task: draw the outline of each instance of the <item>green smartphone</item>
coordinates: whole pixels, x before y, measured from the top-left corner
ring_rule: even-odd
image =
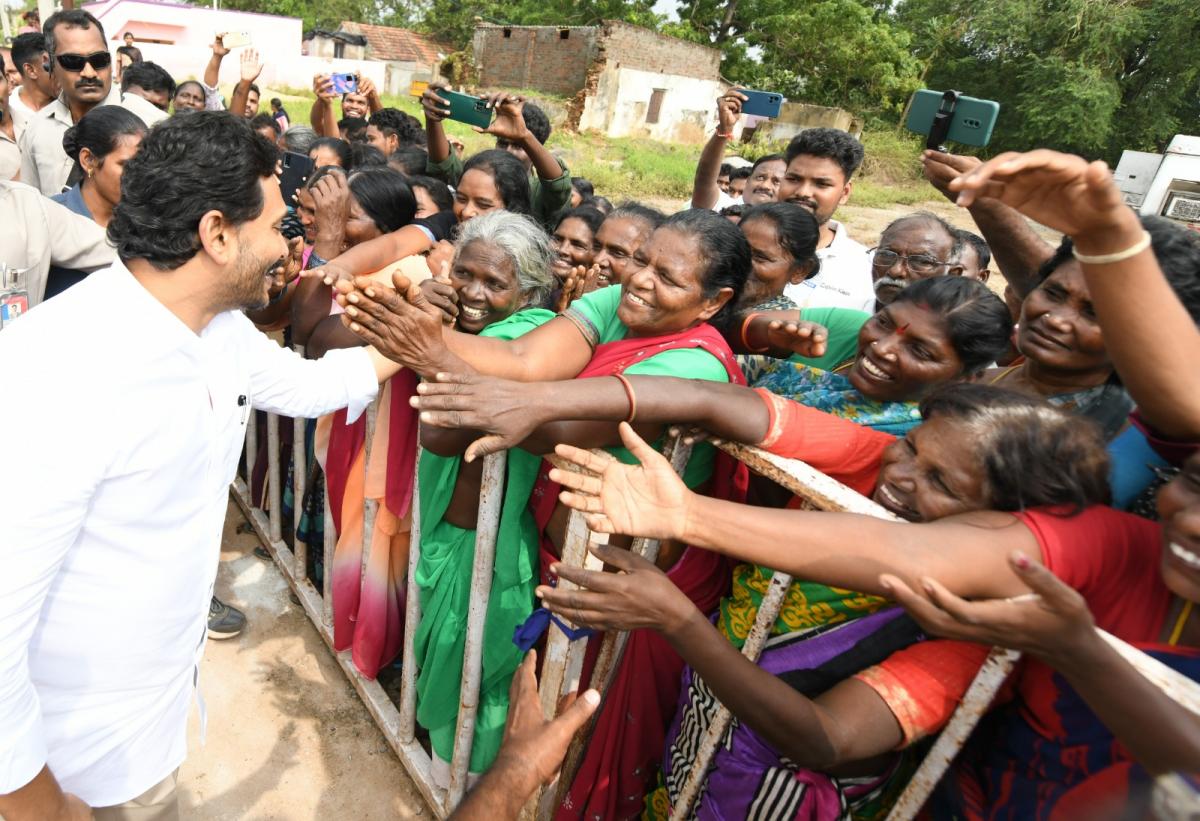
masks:
[[[443,89],[437,89],[438,96],[448,101],[450,112],[447,118],[485,129],[491,122],[493,115],[492,109],[488,108],[484,98]]]
[[[989,141],[999,114],[1000,106],[998,102],[958,95],[951,113],[949,127],[940,142],[953,142],[973,146],[985,146]],[[936,117],[947,101],[944,92],[922,89],[914,94],[905,127],[910,131],[928,136],[933,128]]]

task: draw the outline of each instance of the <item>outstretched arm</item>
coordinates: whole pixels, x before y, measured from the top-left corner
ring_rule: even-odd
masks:
[[[230,49],[224,46],[223,41],[224,33],[216,35],[211,46],[212,54],[204,70],[203,82],[206,87],[206,105],[207,103],[207,89],[216,89],[219,83],[219,75],[220,67],[224,57],[230,53]]]
[[[741,115],[742,102],[748,98],[736,90],[732,90],[718,100],[717,109],[718,124],[716,131],[706,144],[700,156],[695,173],[693,192],[691,203],[693,208],[711,209],[718,201],[720,192],[717,181],[726,146],[732,135],[732,131]]]
[[[420,101],[425,114],[427,143],[427,148],[430,162],[435,163],[443,162],[450,156],[451,148],[444,129],[442,122],[449,113],[449,102],[437,94],[442,87],[431,85],[423,92]]]
[[[414,225],[406,225],[397,230],[358,244],[330,259],[326,263],[307,272],[304,276],[328,280],[330,285],[335,280],[349,279],[370,274],[409,256],[418,255],[430,249],[434,244],[426,230]]]
[[[427,425],[441,428],[468,429],[474,441],[466,451],[467,461],[519,445],[532,452],[550,452],[556,443],[586,441],[580,433],[568,434],[559,426],[564,419],[574,422],[605,422],[605,444],[612,444],[614,423],[629,418],[632,408],[624,383],[614,377],[550,382],[520,382],[469,373],[438,373],[433,381],[420,384],[411,404],[421,410],[420,420]],[[636,400],[636,423],[653,425],[678,424],[696,425],[724,439],[750,444],[761,442],[766,435],[770,416],[762,399],[753,390],[733,384],[657,376],[631,376],[626,377]]]
[[[544,181],[552,181],[563,177],[564,172],[557,160],[533,134],[526,125],[523,117],[524,97],[503,92],[490,95],[487,105],[494,110],[496,115],[491,124],[485,129],[475,128],[477,132],[490,134],[508,142],[520,145],[526,152],[538,177]]]
[[[1141,675],[1098,633],[1083,597],[1054,576],[1048,568],[1031,562],[1019,552],[1010,558],[1011,569],[1034,593],[1022,601],[966,601],[954,595],[933,579],[922,579],[923,596],[897,579],[883,579],[893,595],[930,633],[973,642],[1011,647],[1036,657],[1060,672],[1103,722],[1130,751],[1135,760],[1154,774],[1176,771],[1193,772],[1200,770],[1200,718]],[[1148,727],[1156,728],[1155,733],[1146,733]]]
[[[1200,435],[1200,373],[1194,368],[1179,368],[1177,363],[1194,361],[1200,353],[1200,331],[1167,282],[1151,248],[1146,247],[1138,253],[1115,262],[1081,262],[1093,304],[1104,334],[1105,346],[1125,386],[1143,414],[1157,430],[1171,438],[1194,442]],[[1076,253],[1092,257],[1116,254],[1136,248],[1146,234],[1137,215],[1126,206],[1107,166],[1101,161],[1090,163],[1079,157],[1043,150],[1022,154],[1004,153],[949,185],[968,207],[983,197],[990,197],[1074,238]]]
[[[229,110],[239,117],[244,117],[251,86],[261,73],[263,67],[256,50],[248,47],[241,55],[240,67],[241,71],[240,78],[234,89]]]
[[[1002,597],[1020,594],[1027,588],[1009,571],[1004,558],[1015,549],[1037,557],[1041,551],[1032,533],[1010,514],[987,512],[967,514],[924,524],[902,523],[853,514],[759,508],[702,497],[687,490],[668,462],[625,425],[621,424],[622,440],[642,464],[626,466],[607,456],[561,444],[555,450],[559,456],[585,469],[584,473],[555,469],[550,477],[565,488],[561,500],[570,507],[584,511],[593,531],[676,540],[778,570],[800,578],[869,593],[884,594],[879,575],[890,574],[911,582],[922,576],[935,576],[960,595],[974,597]],[[779,539],[780,533],[797,534],[796,541]]]
[[[315,132],[321,137],[337,137],[338,133],[336,116],[334,112],[333,101],[337,96],[333,89],[332,77],[327,74],[314,75],[313,88],[316,97],[310,113],[310,122]]]
[[[620,572],[595,572],[556,563],[551,572],[580,586],[582,590],[539,586],[536,594],[558,615],[593,628],[626,630],[645,628],[657,630],[704,680],[724,706],[798,766],[821,771],[880,755],[894,749],[903,739],[901,728],[884,701],[870,687],[853,680],[844,681],[817,699],[809,699],[781,679],[759,667],[740,653],[653,563],[624,549],[607,546],[592,546],[592,553]]]
[[[460,359],[481,373],[522,381],[552,380],[572,378],[581,372],[592,356],[592,348],[579,329],[568,319],[558,317],[512,341],[461,333],[447,328],[442,320],[442,311],[428,301],[419,288],[399,274],[392,276],[397,290],[384,288],[368,278],[358,277],[354,281],[340,280],[337,284],[338,300],[348,308],[342,320],[365,340],[389,357],[428,379],[440,372],[454,372]]]

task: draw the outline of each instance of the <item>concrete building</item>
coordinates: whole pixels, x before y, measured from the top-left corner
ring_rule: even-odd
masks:
[[[482,88],[525,88],[574,98],[568,106],[567,126],[582,130],[593,130],[612,137],[633,136],[672,142],[702,142],[716,125],[715,102],[728,86],[720,77],[720,51],[617,21],[604,21],[600,26],[570,27],[477,25],[472,48]]]
[[[379,87],[386,93],[400,95],[408,93],[411,83],[415,80],[430,82],[438,77],[439,66],[452,49],[418,33],[407,29],[343,21],[336,32],[314,31],[307,35],[304,44],[305,52],[311,56],[365,60],[384,64],[384,81]]]
[[[382,88],[385,66],[370,61],[306,56],[301,53],[302,20],[295,18],[236,11],[160,0],[102,0],[81,6],[100,20],[113,49],[122,44],[123,34],[131,31],[145,59],[160,64],[178,80],[201,77],[211,54],[210,46],[216,33],[243,32],[248,34],[264,65],[258,85],[274,87],[311,88],[313,76],[318,73],[362,71]],[[220,78],[221,83],[231,85],[239,79],[241,49],[236,49],[223,61]]]

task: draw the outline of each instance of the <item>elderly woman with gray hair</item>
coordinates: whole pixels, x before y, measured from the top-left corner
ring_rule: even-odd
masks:
[[[402,645],[405,578],[408,565],[417,438],[416,412],[408,406],[419,377],[406,368],[388,381],[381,393],[367,465],[365,420],[347,426],[338,413],[328,422],[328,446],[322,463],[338,538],[332,569],[334,646],[338,651],[349,648],[357,668],[371,678],[397,656]],[[428,443],[421,459],[421,559],[417,570],[425,619],[417,642],[423,692],[431,685],[450,694],[456,707],[465,623],[480,475],[477,463],[460,469],[458,452]],[[461,225],[447,281],[438,283],[458,305],[457,317],[450,317],[462,332],[511,339],[555,317],[542,307],[551,290],[549,238],[531,218],[500,210],[481,215]],[[363,499],[378,500],[366,573],[362,575]],[[442,676],[447,657],[457,652],[456,672]],[[535,563],[527,563],[525,581],[531,596]],[[497,577],[504,577],[518,562],[497,563]],[[444,748],[449,751],[455,713],[451,712]],[[512,670],[507,670],[502,688],[506,694]],[[524,506],[532,476],[519,503]],[[325,436],[316,436],[318,455]],[[442,645],[457,642],[455,652]]]

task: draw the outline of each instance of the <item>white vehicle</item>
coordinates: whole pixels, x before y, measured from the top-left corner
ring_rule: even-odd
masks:
[[[1177,221],[1194,230],[1200,231],[1200,136],[1177,135],[1171,141],[1164,155],[1135,151],[1124,151],[1114,175],[1127,203],[1144,215],[1161,215]]]

